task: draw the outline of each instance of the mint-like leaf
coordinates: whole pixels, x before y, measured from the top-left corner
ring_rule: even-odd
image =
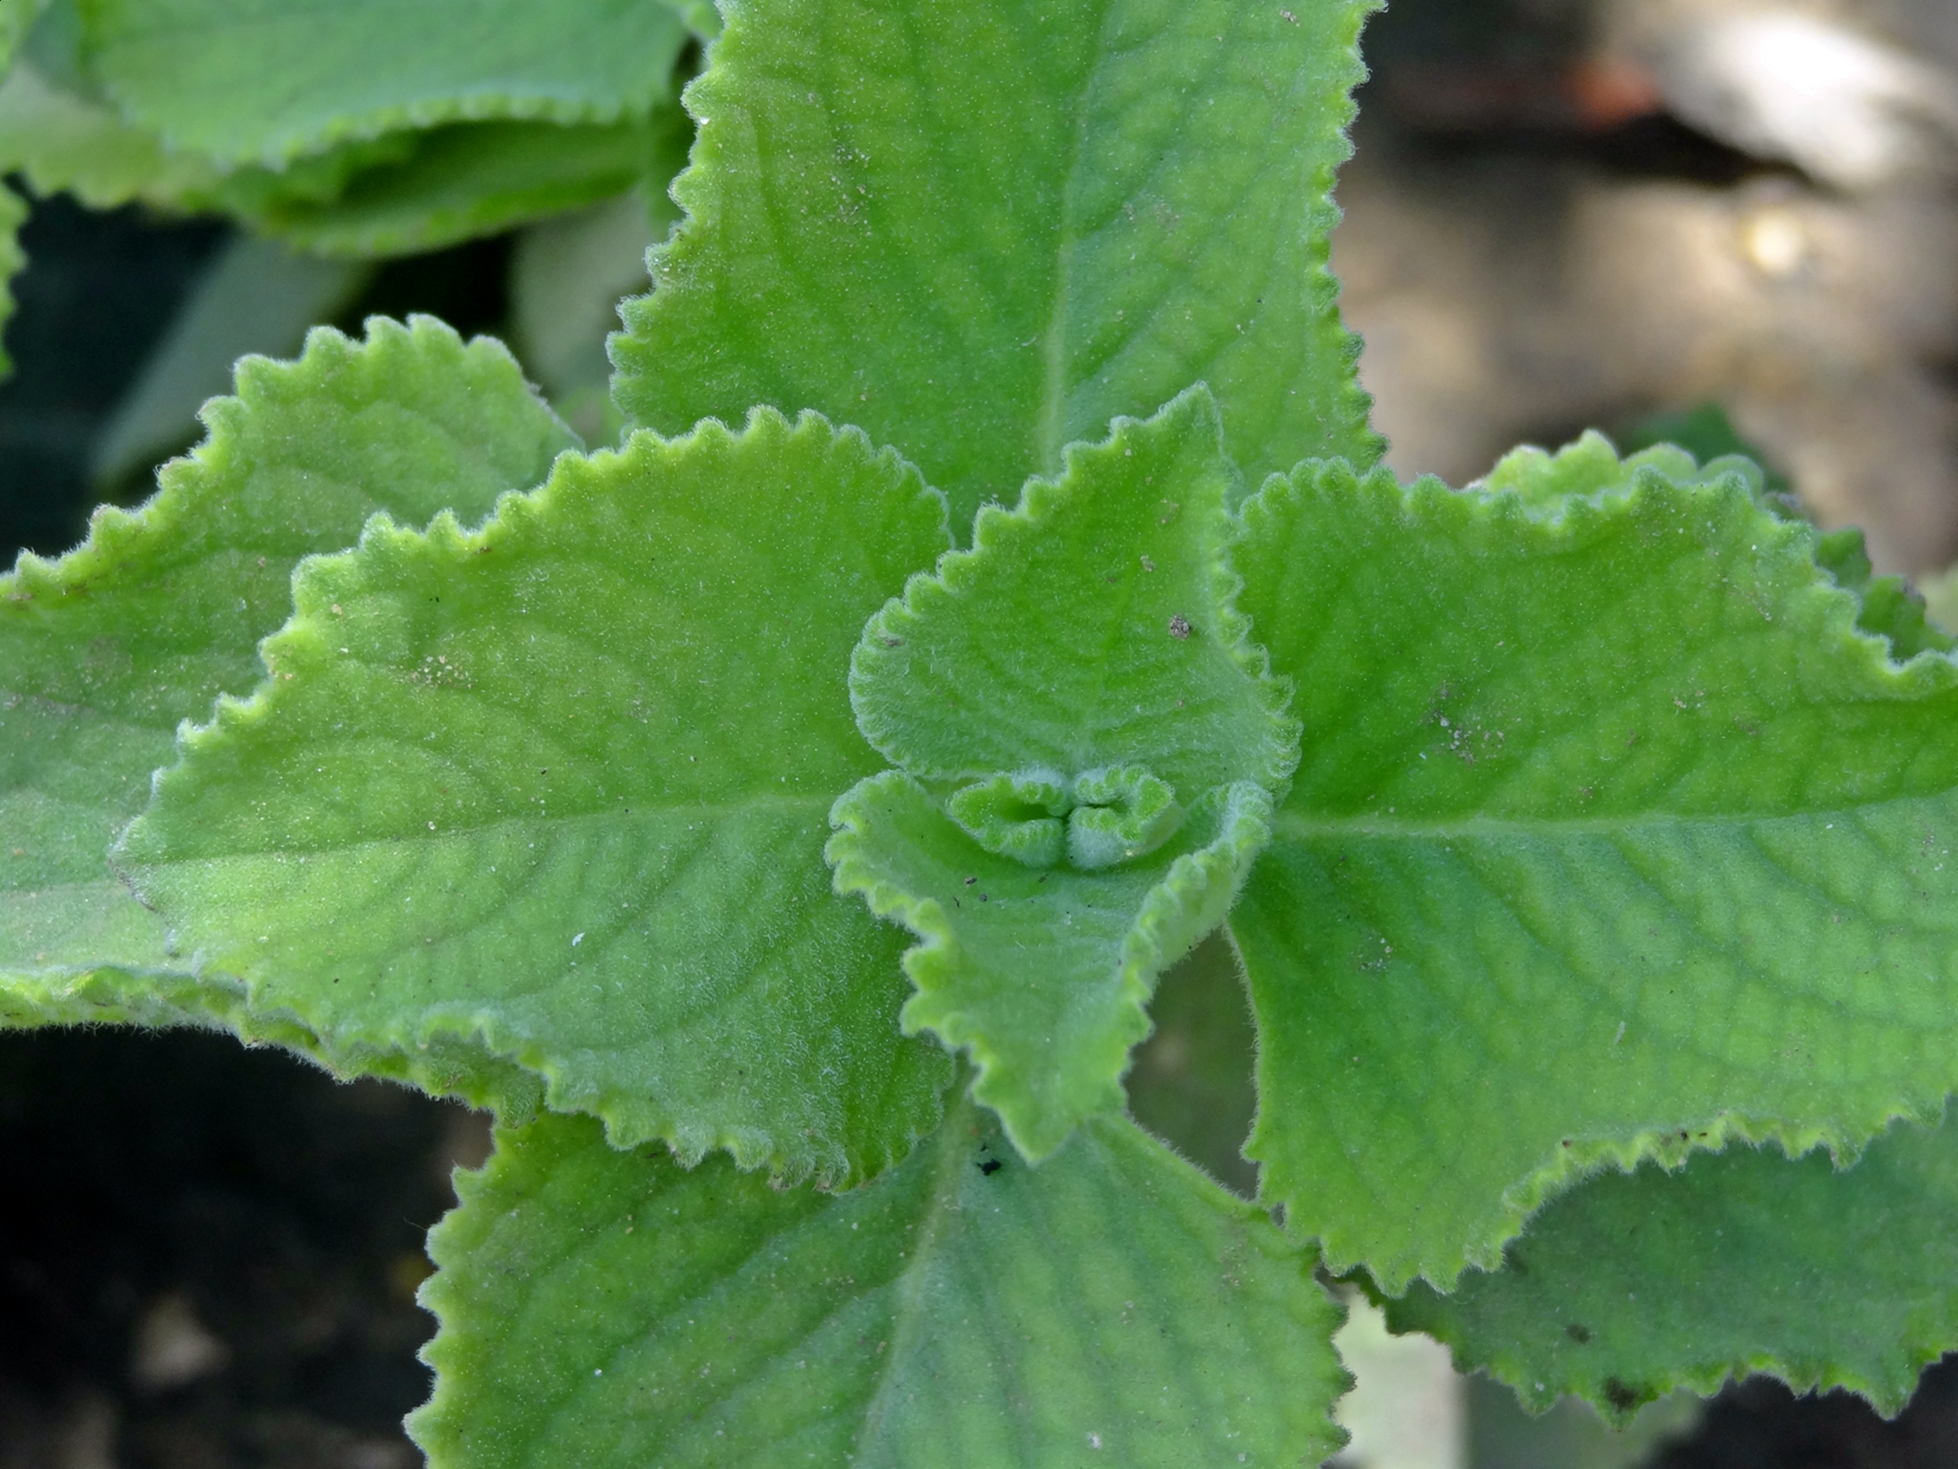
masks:
[[[851,696],[863,734],[904,771],[867,781],[835,807],[837,886],[925,940],[904,961],[919,989],[903,1020],[971,1053],[980,1071],[975,1094],[999,1111],[1013,1139],[1031,1158],[1046,1156],[1089,1114],[1119,1105],[1128,1052],[1149,1030],[1144,1010],[1156,977],[1221,920],[1269,830],[1270,797],[1294,764],[1296,729],[1233,601],[1237,584],[1227,561],[1235,471],[1221,451],[1219,415],[1207,390],[1191,389],[1146,422],[1120,419],[1104,444],[1070,447],[1061,479],[1030,481],[1017,510],[982,509],[970,551],[952,552],[869,622],[851,665]]]
[[[1362,77],[1355,41],[1370,0],[1323,0],[1295,7],[1127,0],[1097,7],[1008,4],[920,8],[903,0],[750,0],[733,11],[706,73],[685,94],[702,133],[675,193],[691,217],[654,261],[656,291],[625,309],[629,332],[614,341],[617,401],[634,420],[672,434],[709,415],[735,422],[753,403],[820,410],[901,447],[948,496],[960,539],[980,503],[1014,496],[1028,474],[1058,472],[1066,444],[1099,437],[1112,417],[1147,413],[1198,378],[1217,392],[1235,458],[1255,480],[1308,454],[1377,457],[1352,367],[1358,344],[1341,329],[1325,264],[1333,170],[1348,154],[1349,89]]]
[[[376,509],[423,520],[445,506],[479,517],[503,491],[533,483],[574,437],[530,391],[510,354],[489,340],[465,344],[443,325],[423,317],[406,326],[375,318],[364,344],[319,329],[295,364],[247,358],[238,367],[238,396],[206,405],[207,442],[161,471],[161,491],[141,510],[98,509],[86,544],[53,563],[29,554],[0,583],[0,913],[0,974],[9,984],[37,973],[82,974],[107,965],[137,971],[183,969],[165,950],[163,924],[111,875],[105,854],[117,831],[143,807],[153,769],[168,762],[178,722],[207,716],[219,693],[248,691],[261,677],[254,645],[290,612],[290,571],[301,556],[346,545]]]
[[[1853,1167],[1840,1171],[1820,1152],[1790,1162],[1777,1151],[1740,1147],[1694,1159],[1677,1175],[1650,1166],[1589,1181],[1546,1207],[1509,1246],[1499,1273],[1471,1273],[1446,1297],[1419,1283],[1386,1310],[1395,1330],[1425,1330],[1450,1344],[1463,1370],[1488,1369],[1540,1412],[1564,1394],[1577,1394],[1619,1419],[1678,1386],[1709,1396],[1726,1380],[1765,1370],[1803,1391],[1847,1387],[1893,1415],[1908,1401],[1923,1368],[1958,1345],[1958,1302],[1950,1282],[1958,1275],[1958,1125],[1928,1129],[1901,1124],[1871,1143]]]
[[[551,1107],[599,1114],[619,1145],[665,1137],[689,1159],[725,1146],[744,1164],[841,1184],[880,1171],[934,1124],[949,1063],[934,1047],[898,1035],[901,936],[834,894],[822,855],[831,803],[878,763],[853,726],[843,670],[867,616],[949,543],[942,500],[893,454],[811,416],[793,424],[764,411],[739,435],[712,424],[677,442],[639,434],[619,453],[563,458],[541,492],[507,499],[479,533],[439,518],[425,535],[374,522],[356,552],[308,563],[295,582],[296,618],[263,649],[273,676],[257,696],[185,738],[183,763],[159,777],[156,800],[124,840],[123,859],[192,953],[249,981],[255,1005],[289,1010],[336,1045],[410,1051],[439,1036],[474,1042],[547,1078]]]
[[[1259,1123],[1251,1149],[1291,1224],[1323,1238],[1338,1268],[1363,1263],[1390,1293],[1418,1274],[1445,1288],[1467,1261],[1490,1266],[1533,1208],[1586,1171],[1748,1138],[1853,1150],[1898,1114],[1934,1115],[1958,1079],[1948,992],[1958,899],[1958,668],[1934,652],[1897,664],[1887,643],[1858,630],[1859,603],[1815,564],[1816,532],[1764,509],[1740,472],[1684,484],[1650,462],[1588,494],[1455,493],[1322,464],[1269,483],[1246,507],[1242,604],[1296,693],[1305,756],[1232,925],[1248,965],[1261,1035]]]
[[[162,137],[169,147],[233,164],[278,165],[336,143],[448,122],[497,118],[604,124],[642,116],[671,95],[672,66],[688,34],[679,8],[659,1],[563,0],[545,9],[521,0],[479,0],[462,12],[440,0],[352,0],[325,8],[293,5],[284,0],[80,0],[87,65],[130,120]]]
[[[715,1159],[688,1173],[661,1157],[612,1151],[588,1120],[553,1118],[502,1132],[486,1170],[457,1176],[462,1203],[430,1236],[438,1271],[422,1294],[442,1326],[424,1354],[438,1372],[433,1400],[409,1420],[434,1469],[492,1469],[549,1460],[587,1467],[843,1464],[912,1468],[1082,1461],[1180,1469],[1212,1463],[1318,1463],[1339,1444],[1328,1410],[1348,1381],[1328,1343],[1338,1313],[1270,1223],[1121,1118],[1097,1120],[1037,1171],[1023,1164],[980,1112],[960,1104],[929,1143],[885,1177],[843,1196],[773,1189]]]

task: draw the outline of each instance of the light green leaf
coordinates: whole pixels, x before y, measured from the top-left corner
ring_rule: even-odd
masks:
[[[18,242],[18,228],[26,220],[27,210],[25,202],[4,182],[0,182],[0,334],[16,308],[11,291],[11,279],[26,265],[26,257]],[[0,337],[0,376],[5,376],[11,369],[11,362]]]
[[[649,118],[611,125],[561,125],[526,121],[462,123],[399,137],[404,145],[399,155],[358,171],[328,198],[316,198],[287,187],[288,174],[242,169],[217,194],[223,205],[258,229],[309,251],[333,255],[371,257],[434,249],[619,194],[646,180],[661,188],[684,163],[691,129],[677,104],[657,108]]]
[[[480,516],[500,492],[535,481],[571,438],[526,387],[515,362],[494,342],[463,343],[447,328],[425,317],[405,328],[376,318],[364,344],[319,329],[296,364],[248,358],[238,366],[238,398],[214,400],[203,412],[210,436],[190,457],[164,467],[159,494],[138,512],[98,509],[86,544],[55,562],[25,554],[0,585],[0,929],[0,975],[12,986],[39,972],[74,977],[106,965],[138,971],[183,970],[165,951],[163,924],[110,875],[105,853],[117,830],[142,808],[154,769],[168,761],[178,721],[207,715],[218,693],[251,689],[261,675],[254,644],[290,610],[290,570],[304,554],[347,544],[376,508],[423,519],[447,504]]]
[[[1284,690],[1272,681],[1232,602],[1238,584],[1225,559],[1232,529],[1225,506],[1237,478],[1222,449],[1215,401],[1200,387],[1183,394],[1146,422],[1120,420],[1101,444],[1069,446],[1060,479],[1029,481],[1016,511],[987,506],[976,519],[973,550],[947,556],[933,575],[920,574],[866,628],[851,664],[850,693],[863,735],[895,764],[921,779],[966,781],[1037,768],[1056,770],[1069,781],[1100,767],[1139,765],[1167,782],[1185,803],[1216,786],[1247,779],[1278,789],[1296,762],[1296,725],[1283,716]]]
[[[959,1105],[930,1143],[886,1177],[843,1196],[775,1191],[717,1159],[686,1173],[662,1157],[613,1152],[586,1120],[549,1118],[523,1131],[504,1129],[486,1170],[457,1177],[462,1204],[430,1236],[438,1271],[422,1292],[442,1326],[424,1354],[437,1371],[434,1399],[409,1420],[434,1469],[485,1469],[550,1462],[585,1466],[929,1466],[1317,1464],[1340,1443],[1328,1409],[1348,1381],[1328,1343],[1339,1314],[1271,1224],[1123,1119],[1098,1119],[1037,1171],[1015,1158],[982,1114]]]
[[[734,421],[754,402],[820,410],[900,446],[948,496],[960,536],[981,502],[1014,495],[1027,475],[1060,470],[1064,445],[1100,436],[1112,416],[1148,413],[1193,380],[1207,379],[1221,404],[1233,455],[1254,480],[1310,454],[1377,457],[1325,260],[1333,170],[1347,155],[1348,92],[1362,75],[1355,40],[1372,0],[1314,0],[1290,10],[1218,0],[1129,0],[921,7],[904,0],[743,0],[686,97],[702,131],[675,195],[691,216],[654,263],[656,291],[625,309],[628,332],[614,341],[619,406],[640,423],[674,433],[709,415]]]
[[[451,122],[517,118],[562,123],[611,123],[645,115],[670,96],[673,65],[688,36],[679,9],[663,0],[563,0],[544,8],[524,0],[477,0],[463,9],[442,0],[347,0],[335,5],[297,5],[288,0],[80,0],[86,61],[103,87],[135,124],[156,133],[173,149],[204,154],[225,163],[276,166],[336,143]]]
[[[109,208],[138,199],[158,204],[208,196],[219,176],[209,161],[192,155],[166,155],[155,138],[123,123],[110,107],[58,86],[27,59],[21,59],[0,83],[0,167],[21,173],[36,193],[44,196],[66,190],[93,208]]]
[[[1894,664],[1883,641],[1858,631],[1859,602],[1815,565],[1816,532],[1761,508],[1740,473],[1682,486],[1648,463],[1629,484],[1563,500],[1444,489],[1320,464],[1271,482],[1246,507],[1242,601],[1279,672],[1295,679],[1305,758],[1231,926],[1248,964],[1260,1032],[1260,1115],[1251,1151],[1292,1225],[1323,1238],[1337,1269],[1363,1263],[1391,1294],[1417,1273],[1445,1288],[1467,1261],[1490,1266],[1533,1208],[1585,1171],[1747,1138],[1853,1150],[1897,1115],[1934,1115],[1958,1080],[1958,860],[1958,669],[1938,653]]]
[[[1862,1394],[1891,1416],[1908,1401],[1922,1369],[1958,1343],[1958,1125],[1929,1129],[1900,1124],[1872,1143],[1851,1169],[1840,1171],[1820,1152],[1790,1162],[1778,1152],[1741,1147],[1696,1159],[1671,1176],[1651,1166],[1594,1179],[1551,1203],[1508,1248],[1499,1273],[1467,1275],[1447,1298],[1420,1284],[1386,1308],[1395,1330],[1425,1330],[1450,1344],[1463,1370],[1488,1368],[1540,1413],[1562,1394],[1577,1394],[1620,1420],[1678,1385],[1709,1396],[1728,1378],[1768,1371],[1800,1391],[1844,1387]]]
[[[662,1136],[691,1159],[723,1145],[743,1164],[840,1183],[880,1171],[935,1123],[949,1062],[936,1048],[898,1035],[901,936],[832,892],[822,852],[834,795],[877,767],[847,707],[846,660],[868,614],[949,543],[942,500],[893,454],[809,415],[795,424],[762,412],[738,435],[713,424],[678,442],[639,434],[619,453],[564,459],[537,496],[508,498],[479,534],[439,518],[425,536],[375,521],[354,553],[309,563],[295,580],[296,618],[264,647],[272,682],[184,740],[185,763],[159,777],[156,801],[124,841],[139,887],[209,966],[246,978],[256,1006],[289,1009],[336,1044],[412,1050],[433,1036],[467,1036],[547,1077],[550,1106],[601,1115],[621,1146]]]
[[[1175,844],[1146,858],[1090,872],[1063,865],[1044,869],[986,851],[947,818],[923,786],[893,771],[866,781],[838,802],[831,819],[840,829],[828,848],[840,893],[861,893],[877,915],[900,922],[923,941],[903,958],[917,991],[902,1009],[906,1032],[929,1029],[951,1047],[967,1049],[979,1070],[973,1094],[999,1113],[1016,1147],[1036,1161],[1052,1153],[1085,1118],[1121,1106],[1129,1051],[1150,1032],[1145,1009],[1158,976],[1222,921],[1255,856],[1270,837],[1271,799],[1251,783],[1215,788],[1194,804]]]

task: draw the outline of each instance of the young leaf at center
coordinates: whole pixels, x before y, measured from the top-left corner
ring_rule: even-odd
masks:
[[[1227,500],[1236,483],[1214,402],[1199,386],[1144,423],[1120,419],[1106,443],[1070,448],[1062,478],[1030,481],[1018,510],[982,509],[971,550],[951,553],[869,622],[852,664],[851,693],[863,734],[902,770],[866,782],[835,807],[837,884],[925,939],[904,961],[920,992],[905,1006],[904,1022],[970,1051],[980,1071],[974,1094],[1000,1112],[1015,1143],[1036,1159],[1052,1151],[1085,1116],[1119,1104],[1129,1049],[1148,1032],[1144,1010],[1156,977],[1220,921],[1269,830],[1270,801],[1296,761],[1296,730],[1235,605]]]
[[[949,543],[942,500],[893,454],[819,420],[760,413],[737,435],[714,423],[677,442],[639,434],[620,453],[564,457],[536,495],[508,497],[478,534],[439,518],[424,535],[373,522],[357,551],[308,563],[295,583],[296,618],[265,646],[270,683],[192,735],[122,850],[141,891],[175,924],[179,943],[334,1039],[409,1049],[461,1035],[546,1077],[549,1106],[601,1115],[620,1146],[662,1136],[689,1158],[725,1145],[742,1164],[841,1183],[879,1172],[935,1122],[949,1062],[936,1048],[898,1035],[899,936],[832,892],[822,853],[833,798],[877,765],[851,720],[844,671],[866,616]]]

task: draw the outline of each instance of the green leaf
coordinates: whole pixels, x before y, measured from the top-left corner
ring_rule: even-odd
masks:
[[[328,198],[315,198],[287,187],[287,174],[241,169],[218,193],[224,205],[257,229],[306,250],[332,255],[370,257],[435,249],[619,194],[648,179],[661,187],[683,166],[691,130],[678,105],[657,108],[649,118],[611,125],[561,125],[526,121],[461,123],[404,136],[402,154],[355,173]]]
[[[364,344],[318,329],[296,364],[246,358],[238,368],[238,397],[207,404],[208,439],[193,455],[164,467],[159,494],[138,512],[98,509],[85,545],[55,562],[26,554],[0,585],[0,926],[0,974],[11,986],[38,972],[75,976],[107,965],[136,971],[183,970],[166,952],[162,922],[111,876],[105,853],[116,832],[143,807],[153,770],[168,761],[178,721],[207,715],[220,692],[249,690],[261,677],[254,644],[290,610],[289,577],[301,555],[348,544],[375,509],[423,519],[445,505],[480,516],[503,490],[534,482],[571,438],[527,388],[515,361],[493,341],[462,342],[447,327],[424,317],[405,327],[376,318]]]
[[[675,433],[710,415],[734,421],[754,402],[820,410],[900,446],[948,496],[959,535],[984,500],[1011,497],[1029,474],[1057,472],[1066,444],[1099,437],[1112,416],[1148,413],[1193,380],[1207,379],[1221,404],[1233,454],[1254,481],[1309,454],[1378,457],[1325,262],[1333,170],[1347,155],[1348,92],[1362,75],[1355,42],[1371,0],[1319,0],[1292,10],[1208,0],[919,7],[904,0],[744,0],[685,98],[702,131],[675,195],[691,216],[654,263],[656,291],[624,309],[629,332],[613,341],[618,403],[638,423]]]
[[[670,96],[673,65],[688,36],[678,8],[661,0],[563,0],[544,8],[524,0],[478,0],[463,12],[441,0],[352,0],[333,6],[300,6],[285,0],[80,0],[86,60],[94,76],[134,123],[157,134],[173,149],[204,154],[225,163],[276,166],[336,143],[449,122],[518,118],[561,123],[611,123],[645,115]]]
[[[912,570],[947,547],[943,501],[893,454],[809,415],[795,424],[762,412],[738,435],[712,424],[677,442],[639,434],[619,453],[564,458],[536,496],[508,498],[478,534],[440,517],[424,535],[373,522],[355,553],[309,563],[295,580],[296,618],[263,650],[275,676],[250,703],[221,706],[215,724],[184,737],[184,764],[159,776],[155,803],[124,840],[137,883],[209,966],[245,977],[257,1006],[289,1009],[336,1044],[410,1050],[441,1034],[468,1038],[547,1077],[551,1107],[599,1114],[621,1146],[662,1136],[690,1159],[723,1145],[743,1164],[840,1184],[881,1170],[935,1123],[949,1062],[936,1048],[898,1035],[901,936],[833,893],[822,853],[834,795],[877,767],[849,713],[844,669],[865,620]]]
[[[1284,698],[1232,602],[1238,585],[1225,560],[1232,530],[1225,503],[1238,481],[1222,450],[1218,411],[1201,387],[1184,393],[1148,421],[1119,420],[1101,444],[1069,446],[1059,479],[1029,481],[1016,511],[987,506],[974,524],[974,550],[947,555],[933,575],[919,575],[867,627],[851,664],[851,696],[864,737],[895,764],[921,779],[971,781],[1006,772],[1051,768],[1069,780],[1101,767],[1139,765],[1167,782],[1186,803],[1216,786],[1249,779],[1276,790],[1296,763],[1296,725],[1282,716]]]
[[[686,1173],[662,1157],[613,1152],[586,1120],[553,1118],[500,1135],[485,1171],[457,1176],[462,1204],[430,1236],[438,1271],[422,1292],[442,1326],[424,1354],[438,1372],[433,1400],[409,1420],[434,1469],[484,1469],[549,1462],[610,1466],[936,1465],[1318,1463],[1340,1443],[1328,1409],[1348,1381],[1328,1343],[1340,1314],[1271,1224],[1123,1119],[1098,1119],[1037,1171],[1013,1156],[981,1113],[960,1105],[932,1141],[886,1177],[843,1196],[770,1189],[717,1159]]]
[[[1015,1145],[1032,1160],[1047,1157],[1086,1117],[1121,1106],[1129,1051],[1150,1032],[1145,1010],[1158,976],[1222,921],[1258,851],[1270,837],[1271,797],[1251,783],[1215,788],[1193,806],[1175,844],[1143,860],[1090,872],[1065,866],[1039,870],[1015,856],[995,856],[967,837],[911,777],[893,772],[866,781],[838,802],[831,819],[840,829],[828,848],[840,893],[861,893],[878,916],[898,921],[923,941],[904,956],[904,968],[918,988],[901,1013],[907,1034],[928,1028],[951,1047],[967,1049],[980,1071],[973,1095],[999,1113]]]
[[[1859,602],[1815,565],[1816,532],[1760,507],[1741,473],[1682,485],[1649,462],[1622,485],[1564,499],[1448,489],[1320,464],[1271,482],[1246,507],[1242,601],[1278,672],[1295,679],[1305,757],[1231,926],[1248,965],[1260,1032],[1260,1114],[1251,1150],[1292,1225],[1322,1238],[1337,1269],[1363,1263],[1391,1294],[1417,1273],[1444,1288],[1467,1262],[1490,1266],[1533,1208],[1584,1172],[1745,1138],[1852,1151],[1897,1115],[1934,1116],[1958,1078],[1951,992],[1958,960],[1958,669],[1936,652],[1894,664],[1883,641],[1858,631]]]
[[[0,333],[14,312],[15,304],[11,291],[11,279],[26,265],[26,256],[18,241],[18,229],[27,217],[27,205],[10,187],[0,181]],[[4,340],[0,338],[0,378],[11,372],[11,361],[4,347]]]
[[[1420,1284],[1386,1309],[1396,1331],[1425,1330],[1451,1345],[1462,1370],[1488,1368],[1540,1413],[1562,1394],[1577,1394],[1619,1420],[1678,1385],[1709,1396],[1728,1378],[1768,1371],[1801,1392],[1841,1387],[1863,1394],[1888,1416],[1903,1409],[1924,1367],[1958,1344],[1958,1125],[1927,1129],[1901,1124],[1872,1143],[1847,1172],[1818,1152],[1792,1162],[1776,1152],[1742,1147],[1696,1159],[1674,1175],[1650,1166],[1593,1180],[1551,1203],[1509,1247],[1499,1273],[1466,1275],[1455,1294],[1445,1297]]]
[[[204,199],[217,187],[220,175],[211,161],[196,155],[166,153],[158,139],[125,123],[110,105],[62,85],[27,57],[22,57],[0,83],[0,169],[21,172],[35,193],[44,196],[67,190],[93,208],[110,208],[136,200],[165,205]]]

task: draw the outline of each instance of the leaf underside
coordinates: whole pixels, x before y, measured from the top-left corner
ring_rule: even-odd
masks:
[[[661,1156],[612,1151],[588,1120],[555,1118],[501,1133],[486,1170],[457,1178],[462,1204],[430,1236],[438,1271],[422,1295],[442,1326],[424,1354],[438,1372],[434,1398],[409,1424],[434,1469],[490,1469],[549,1460],[588,1465],[832,1465],[1120,1464],[1318,1463],[1339,1444],[1328,1409],[1347,1381],[1328,1343],[1338,1313],[1271,1225],[1123,1119],[1098,1119],[1038,1170],[1027,1167],[978,1110],[960,1103],[934,1138],[883,1179],[842,1196],[774,1189],[716,1159],[686,1173]]]
[[[1321,0],[1292,10],[1209,0],[1118,0],[1102,6],[917,6],[902,0],[750,0],[733,11],[707,71],[685,94],[702,132],[675,194],[690,216],[655,262],[655,293],[626,307],[627,334],[614,339],[617,402],[632,420],[672,434],[709,415],[735,422],[754,403],[819,410],[901,447],[947,495],[960,539],[981,502],[1013,497],[1028,474],[1057,472],[1065,444],[1101,436],[1112,417],[1149,413],[1194,380],[1207,380],[1221,403],[1232,454],[1253,480],[1309,454],[1378,457],[1325,262],[1333,168],[1348,155],[1349,90],[1362,76],[1355,43],[1369,0]]]
[[[129,117],[176,149],[206,155],[224,164],[255,163],[275,166],[342,141],[465,120],[526,118],[561,123],[608,123],[643,116],[669,96],[673,66],[688,33],[677,8],[654,0],[565,0],[543,9],[522,0],[477,0],[463,13],[439,0],[347,0],[332,6],[293,5],[289,0],[80,0],[85,47],[93,74]]]
[[[517,364],[497,343],[463,343],[450,329],[423,317],[404,327],[377,317],[360,344],[322,328],[290,365],[248,357],[238,368],[238,396],[206,405],[207,442],[162,470],[160,492],[141,510],[98,509],[84,545],[53,563],[28,554],[0,584],[0,953],[0,983],[80,977],[105,966],[129,969],[131,985],[149,985],[141,971],[183,971],[166,951],[163,924],[110,873],[107,847],[148,798],[151,772],[169,760],[178,721],[207,717],[219,693],[249,691],[262,675],[254,646],[289,613],[291,569],[302,555],[346,546],[375,510],[423,520],[446,505],[480,517],[502,492],[534,482],[573,436],[527,388]]]
[[[1337,1269],[1363,1263],[1391,1294],[1418,1274],[1445,1288],[1468,1261],[1490,1267],[1531,1210],[1585,1170],[1762,1137],[1852,1151],[1898,1115],[1935,1116],[1958,1079],[1952,999],[1958,980],[1958,794],[1958,669],[1936,652],[1894,664],[1887,643],[1858,631],[1859,602],[1815,564],[1816,533],[1766,511],[1737,472],[1682,485],[1649,462],[1590,494],[1537,500],[1307,465],[1248,502],[1241,602],[1279,672],[1295,680],[1305,756],[1231,926],[1247,962],[1260,1032],[1260,1114],[1250,1150],[1292,1225],[1322,1238]]]
[[[1800,1392],[1845,1386],[1890,1415],[1904,1407],[1924,1367],[1958,1344],[1958,1131],[1950,1122],[1931,1129],[1900,1123],[1869,1145],[1854,1166],[1841,1172],[1820,1152],[1791,1161],[1774,1149],[1739,1148],[1693,1159],[1675,1175],[1651,1165],[1594,1179],[1549,1204],[1508,1247],[1499,1273],[1467,1275],[1449,1297],[1417,1283],[1404,1299],[1385,1303],[1393,1329],[1426,1331],[1449,1343],[1462,1370],[1488,1368],[1539,1412],[1562,1394],[1577,1394],[1618,1419],[1678,1386],[1709,1396],[1728,1378],[1770,1372]]]
[[[255,1005],[290,1010],[337,1044],[409,1051],[440,1035],[473,1041],[546,1077],[551,1107],[599,1114],[622,1146],[662,1136],[689,1158],[726,1146],[742,1164],[841,1184],[880,1171],[934,1124],[950,1061],[934,1046],[899,1036],[901,935],[834,894],[822,855],[831,801],[877,765],[853,726],[842,674],[865,617],[948,544],[942,500],[894,455],[810,416],[795,424],[762,412],[738,435],[712,424],[679,442],[639,434],[619,453],[565,457],[537,495],[508,498],[479,534],[439,518],[425,536],[376,521],[353,553],[308,563],[295,582],[296,619],[264,647],[272,682],[194,734],[122,850],[140,889],[176,926],[186,951],[249,982]]]
[[[435,249],[611,197],[646,181],[657,191],[684,165],[690,131],[678,104],[662,105],[645,120],[613,124],[563,125],[523,121],[460,122],[411,135],[403,155],[354,172],[330,198],[316,199],[287,188],[285,175],[265,174],[229,185],[221,201],[256,229],[304,250],[326,255],[374,257]]]

